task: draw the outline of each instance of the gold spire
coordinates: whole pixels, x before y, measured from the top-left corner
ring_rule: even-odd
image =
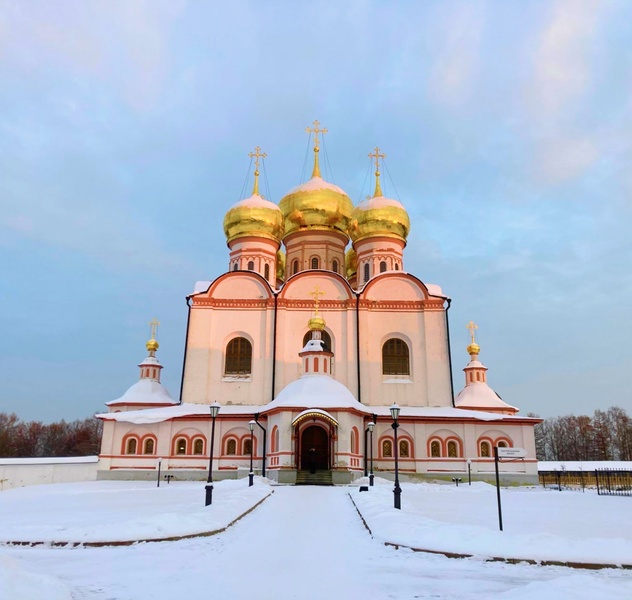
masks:
[[[381,189],[379,177],[380,177],[379,164],[379,159],[382,158],[382,159],[386,157],[386,153],[380,153],[380,149],[376,146],[373,153],[369,153],[368,156],[373,159],[375,159],[376,173],[375,171],[376,180],[375,191],[373,197],[379,197],[384,196]]]
[[[146,344],[147,351],[154,352],[158,349],[159,345],[156,339],[157,328],[160,324],[155,317],[149,323],[151,330],[151,338]]]
[[[478,355],[480,351],[480,348],[476,341],[475,331],[479,328],[472,320],[466,326],[470,333],[471,341],[467,348],[467,352],[471,355]]]
[[[315,330],[322,331],[325,327],[325,321],[319,314],[319,308],[320,296],[324,296],[325,292],[321,290],[316,286],[313,292],[310,292],[310,294],[314,299],[314,316],[308,320],[308,326],[310,330]]]
[[[261,153],[261,150],[259,146],[257,146],[254,153],[250,152],[248,156],[251,158],[255,157],[255,161],[254,182],[252,195],[259,195],[258,181],[259,173],[258,166],[259,168],[259,158],[263,158],[267,157],[267,153]]]
[[[313,121],[313,128],[307,127],[306,132],[314,134],[314,165],[313,169],[312,178],[317,177],[321,177],[319,166],[318,156],[319,150],[319,143],[318,134],[320,133],[325,134],[329,131],[325,128],[320,128],[320,124],[318,120]]]

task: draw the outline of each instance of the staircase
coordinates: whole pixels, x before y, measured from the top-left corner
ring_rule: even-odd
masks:
[[[306,470],[297,471],[296,485],[309,485],[332,486],[332,473],[328,470],[318,470],[313,474]]]

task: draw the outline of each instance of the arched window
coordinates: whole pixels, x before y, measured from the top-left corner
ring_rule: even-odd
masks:
[[[321,333],[324,349],[327,351],[331,351],[331,337],[324,329]],[[303,346],[304,348],[312,338],[312,334],[310,330],[304,335],[303,342]]]
[[[196,438],[193,443],[193,454],[197,455],[201,455],[203,454],[204,446],[204,440],[201,438]]]
[[[356,452],[355,448],[356,442],[356,436],[355,431],[353,428],[350,433],[350,450],[352,453]]]
[[[319,370],[319,360],[316,356],[314,359],[314,372],[318,372]]]
[[[368,263],[365,263],[364,266],[364,281],[365,283],[368,282],[370,275],[370,267]]]
[[[236,455],[237,449],[237,443],[235,439],[232,438],[227,441],[226,446],[226,454],[229,455]]]
[[[407,458],[410,456],[409,443],[407,440],[401,440],[399,443],[399,456],[403,458]]]
[[[407,344],[402,340],[398,338],[391,338],[384,343],[382,350],[383,374],[388,375],[410,375],[409,356],[409,350]]]
[[[243,444],[243,455],[250,455],[252,452],[252,448],[251,441],[250,439],[246,439]]]
[[[387,269],[387,264],[385,261],[381,261],[379,266],[380,272],[381,273],[385,272]]]
[[[382,443],[382,453],[383,457],[391,457],[393,456],[392,451],[392,442],[389,440],[384,440]]]
[[[149,438],[145,440],[144,444],[143,453],[147,455],[151,455],[154,454],[155,446],[155,442],[153,438]]]
[[[279,430],[277,426],[275,425],[272,431],[271,440],[271,452],[277,452],[279,448]]]
[[[176,442],[176,454],[179,455],[185,455],[187,452],[187,443],[185,438],[179,438]]]
[[[498,441],[497,446],[497,447],[502,448],[506,448],[507,446],[507,442],[503,441]]]
[[[453,458],[459,457],[458,456],[458,445],[456,441],[452,440],[450,440],[447,444],[447,451],[448,457]]]
[[[254,269],[254,261],[248,261],[247,268],[249,271],[253,271]]]
[[[136,438],[131,438],[127,441],[126,448],[126,454],[136,454],[137,450],[137,442]]]
[[[439,441],[435,440],[431,442],[431,457],[441,457],[441,445]]]
[[[311,269],[318,269],[319,267],[319,261],[318,257],[313,257],[311,260]]]
[[[399,269],[399,264],[397,263],[395,263],[395,270],[398,271]]]
[[[292,274],[297,274],[298,272],[299,265],[298,260],[294,260],[292,264]]]
[[[269,264],[266,263],[264,266],[264,278],[267,280],[269,280],[270,274],[270,268]]]
[[[246,375],[251,374],[252,364],[252,345],[248,340],[242,337],[231,339],[226,348],[225,369],[225,375]]]
[[[333,272],[338,273],[339,268],[338,261],[334,259],[332,262],[332,268]]]
[[[238,264],[236,261],[233,266],[233,271],[237,271],[238,269]]]
[[[483,457],[490,457],[491,453],[490,452],[490,446],[489,442],[485,441],[484,441],[480,443],[480,456]]]

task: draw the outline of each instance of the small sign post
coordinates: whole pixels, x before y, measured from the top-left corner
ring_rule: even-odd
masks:
[[[496,480],[499,526],[501,532],[503,529],[500,488],[499,475],[499,470],[498,465],[501,458],[507,459],[507,461],[524,459],[527,454],[526,450],[522,448],[514,448],[494,446],[495,472]]]

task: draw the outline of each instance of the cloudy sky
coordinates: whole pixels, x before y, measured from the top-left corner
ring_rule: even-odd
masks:
[[[163,381],[175,397],[179,390],[186,317],[185,297],[197,280],[212,279],[226,270],[228,255],[221,226],[224,213],[241,197],[250,162],[247,154],[258,144],[269,154],[265,164],[270,198],[276,202],[302,179],[307,143],[305,127],[318,118],[327,129],[328,178],[344,188],[355,203],[366,196],[367,153],[378,144],[387,154],[386,195],[398,196],[410,212],[412,227],[404,267],[426,282],[440,284],[453,300],[450,317],[456,389],[462,387],[470,318],[478,323],[482,361],[490,368],[489,383],[510,403],[543,416],[588,413],[617,404],[632,412],[632,277],[632,3],[625,1],[344,1],[272,1],[0,1],[0,410],[43,421],[88,417],[136,381],[152,316],[159,318]]]

